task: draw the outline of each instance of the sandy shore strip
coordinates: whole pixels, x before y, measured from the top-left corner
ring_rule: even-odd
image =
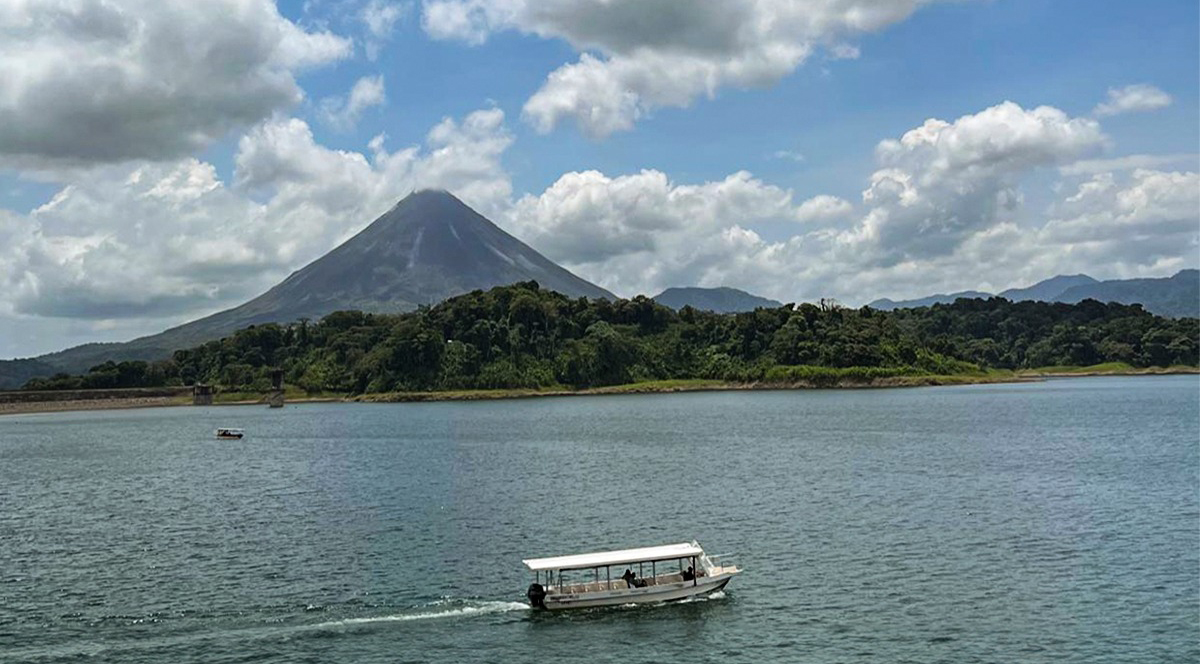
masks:
[[[72,411],[142,408],[190,405],[191,401],[168,396],[166,397],[143,397],[96,399],[77,399],[42,401],[8,402],[0,402],[0,416],[8,415]]]
[[[77,411],[130,409],[141,408],[193,406],[192,397],[164,396],[147,396],[145,397],[128,397],[26,401],[8,401],[0,400],[0,417],[15,415]],[[218,401],[212,406],[267,406],[265,398],[254,400]],[[322,397],[309,399],[301,398],[288,400],[286,404],[342,402],[347,399]]]

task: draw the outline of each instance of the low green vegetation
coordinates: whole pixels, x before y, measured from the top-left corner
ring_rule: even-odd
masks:
[[[394,402],[436,400],[473,400],[585,394],[630,394],[723,389],[730,389],[739,385],[727,381],[704,379],[674,379],[670,380],[654,380],[616,385],[582,388],[576,388],[560,385],[530,388],[477,389],[424,391],[404,391],[362,394],[355,400],[371,402]]]
[[[259,391],[251,390],[242,387],[238,389],[221,389],[214,392],[213,402],[219,404],[229,404],[265,402],[267,396],[271,390],[269,389]],[[337,393],[318,391],[309,392],[296,386],[287,386],[284,392],[285,401],[339,400],[345,396],[341,393]]]
[[[1009,301],[995,298],[889,312],[807,304],[758,309],[748,313],[718,314],[685,307],[678,313],[645,297],[617,301],[572,299],[528,282],[466,294],[408,314],[381,315],[352,311],[336,312],[319,321],[251,326],[223,339],[176,352],[170,361],[106,363],[81,376],[62,375],[28,382],[28,389],[66,389],[208,383],[257,396],[270,389],[270,370],[283,369],[285,383],[311,393],[411,395],[454,392],[466,398],[496,390],[536,393],[602,388],[608,391],[658,391],[735,384],[776,385],[897,385],[1001,380],[1038,367],[1196,367],[1200,362],[1200,320],[1159,318],[1136,306],[1086,300],[1078,304]]]
[[[1200,371],[1200,367],[1177,364],[1165,367],[1136,367],[1126,362],[1107,362],[1088,366],[1074,366],[1066,365],[1039,367],[1026,370],[1021,373],[1027,374],[1050,375],[1061,375],[1122,374],[1163,373],[1192,373]]]
[[[1096,373],[1127,373],[1135,370],[1135,367],[1126,362],[1107,362],[1088,366],[1074,366],[1066,365],[1039,367],[1028,370],[1028,373],[1051,374],[1073,374]]]

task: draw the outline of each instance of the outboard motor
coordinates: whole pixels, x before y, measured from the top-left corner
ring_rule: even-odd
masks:
[[[544,599],[547,593],[544,587],[537,583],[533,583],[528,587],[527,596],[533,608],[545,608]]]

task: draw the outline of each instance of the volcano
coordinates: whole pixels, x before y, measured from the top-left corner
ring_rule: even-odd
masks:
[[[617,299],[612,293],[572,274],[503,230],[446,191],[424,190],[410,194],[356,235],[295,273],[263,294],[243,304],[156,334],[122,343],[87,344],[29,360],[0,361],[0,388],[18,387],[31,377],[58,372],[79,373],[108,360],[155,360],[169,357],[173,351],[223,337],[246,326],[271,322],[286,323],[305,318],[315,320],[336,310],[360,310],[375,313],[399,313],[474,290],[533,280],[542,287],[574,297]]]

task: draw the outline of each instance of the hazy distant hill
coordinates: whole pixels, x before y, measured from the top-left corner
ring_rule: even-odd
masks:
[[[153,360],[169,357],[172,351],[222,337],[254,323],[289,322],[302,318],[317,319],[333,311],[352,309],[374,312],[401,312],[474,290],[533,280],[545,288],[571,296],[616,299],[612,293],[572,274],[507,233],[444,190],[414,192],[347,242],[296,272],[264,294],[240,306],[153,335],[122,343],[89,344],[27,360],[0,361],[0,388],[18,387],[33,376],[47,375],[47,367],[75,374],[107,360]]]
[[[741,290],[725,287],[709,288],[684,287],[680,288],[670,288],[652,298],[659,303],[677,310],[689,305],[696,309],[725,313],[752,311],[758,307],[771,308],[782,306],[780,302],[751,294]]]
[[[55,366],[38,359],[15,359],[17,360],[0,361],[0,387],[10,386],[14,387],[23,385],[30,377],[52,375],[58,370]]]
[[[970,299],[991,297],[991,294],[978,291],[961,291],[956,293],[946,294],[937,294],[917,299],[896,301],[885,298],[878,299],[868,304],[872,309],[888,310],[929,306],[936,304],[949,304],[960,298]]]
[[[1013,302],[1026,300],[1045,301],[1057,301],[1056,298],[1069,288],[1084,286],[1100,283],[1095,279],[1087,275],[1080,274],[1076,275],[1059,275],[1025,288],[1013,288],[1003,291],[998,295]]]
[[[1141,303],[1146,310],[1160,315],[1174,317],[1200,317],[1200,270],[1181,270],[1170,278],[1146,278],[1122,280],[1112,280],[1076,286],[1065,290],[1056,297],[1056,301],[1074,303],[1090,298],[1104,302]]]
[[[1181,271],[1169,278],[1151,278],[1099,281],[1087,275],[1060,275],[1037,283],[1028,287],[1003,291],[999,296],[1013,301],[1032,300],[1055,302],[1076,303],[1089,298],[1104,302],[1116,302],[1124,304],[1140,304],[1149,312],[1168,317],[1200,317],[1200,270],[1190,269]],[[868,304],[873,308],[884,310],[925,306],[937,303],[950,303],[959,298],[989,298],[992,294],[976,291],[964,291],[948,295],[940,294],[918,299],[897,302],[884,298]]]

